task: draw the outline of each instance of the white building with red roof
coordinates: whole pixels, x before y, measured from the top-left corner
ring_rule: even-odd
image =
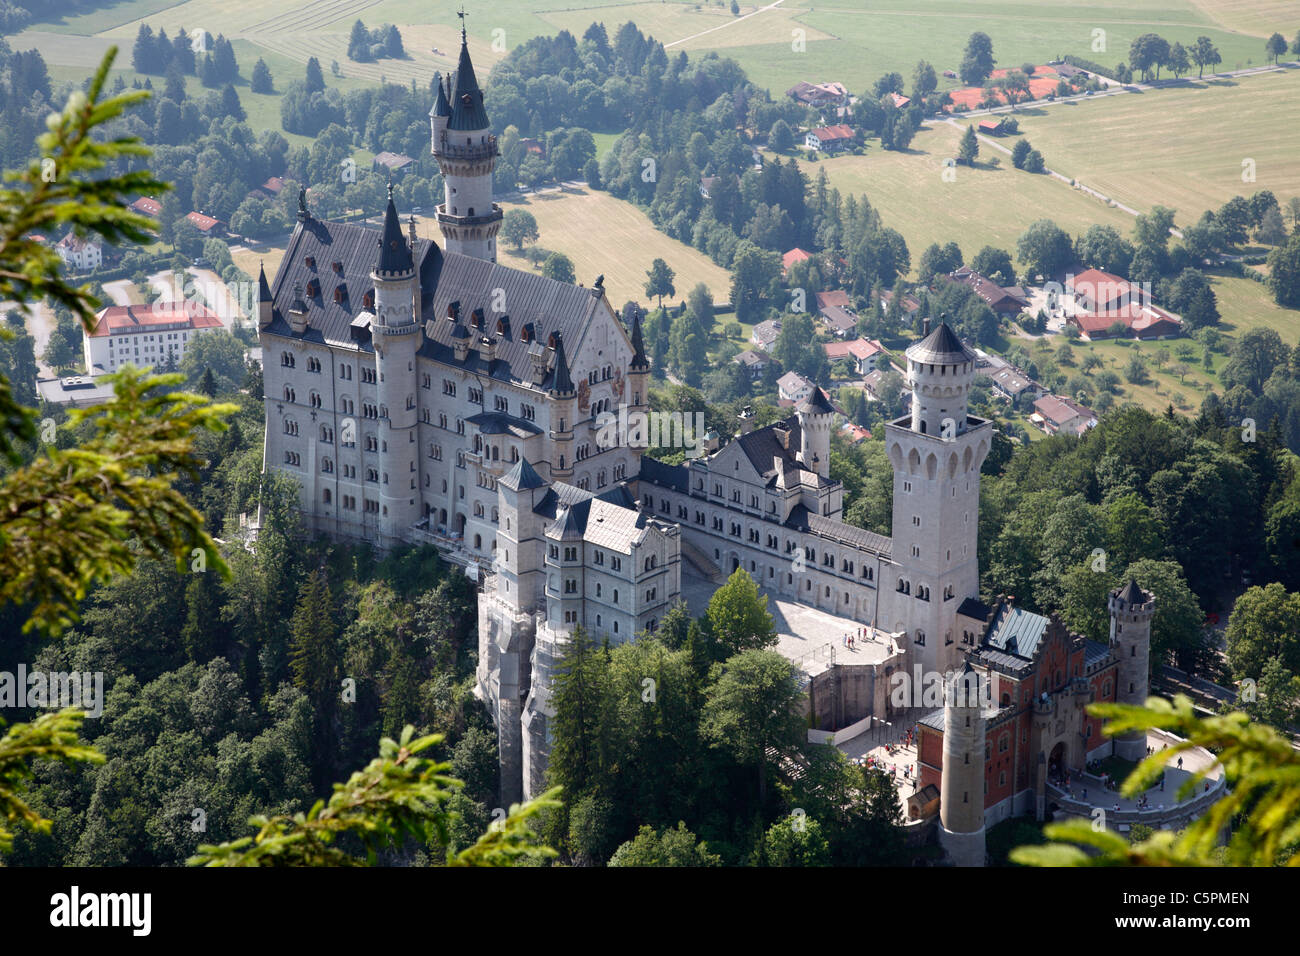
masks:
[[[161,211],[161,204],[158,200],[148,197],[140,197],[130,204],[129,208],[133,211],[154,218],[159,218]]]
[[[222,328],[222,323],[218,316],[200,302],[160,301],[152,305],[114,305],[99,311],[94,331],[83,331],[83,346],[87,371],[94,375],[97,369],[112,373],[128,363],[142,368],[167,365],[170,358],[178,366],[189,345],[198,334]]]
[[[854,139],[854,132],[847,124],[837,124],[832,126],[826,126],[814,128],[807,133],[805,139],[805,145],[811,149],[833,152],[846,148],[851,145]]]
[[[1150,302],[1150,294],[1138,285],[1098,269],[1089,269],[1066,278],[1066,291],[1074,296],[1077,312],[1068,320],[1090,339],[1102,338],[1118,334],[1130,334],[1139,339],[1153,339],[1180,335],[1184,329],[1181,318]]]
[[[103,261],[103,249],[101,241],[96,238],[81,238],[70,232],[55,245],[55,249],[66,269],[82,272],[93,270],[101,266]]]
[[[202,234],[206,236],[218,236],[223,232],[223,224],[220,220],[199,212],[189,212],[185,218]]]

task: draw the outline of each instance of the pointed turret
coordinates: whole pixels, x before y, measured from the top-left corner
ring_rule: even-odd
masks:
[[[435,104],[431,109],[429,115],[432,117],[450,117],[452,111],[450,104],[444,85],[441,73],[435,73],[434,81],[437,91]]]
[[[414,271],[414,263],[411,249],[407,243],[394,202],[392,183],[388,187],[388,199],[376,273],[386,276],[406,275]]]
[[[551,391],[553,395],[560,396],[572,395],[575,391],[571,377],[561,333],[557,330],[554,334],[556,354],[553,379]]]
[[[638,307],[634,313],[633,325],[631,337],[631,342],[633,349],[633,354],[629,368],[635,371],[648,370],[649,362],[645,353],[641,321],[641,312]]]
[[[512,469],[497,483],[512,491],[528,490],[543,487],[545,482],[525,457],[521,457]]]
[[[437,207],[437,219],[446,244],[445,251],[496,262],[495,240],[503,218],[503,211],[493,200],[492,180],[498,149],[496,137],[492,135],[484,101],[469,54],[465,33],[462,29],[462,43],[454,83],[439,84],[434,106],[430,113],[431,151],[443,176],[445,201]]]
[[[264,329],[271,324],[273,309],[273,299],[270,287],[264,269],[264,265],[260,265],[259,269],[258,290],[258,308],[259,326]]]
[[[489,129],[489,123],[483,103],[483,94],[478,85],[467,46],[465,35],[462,31],[462,41],[451,104],[451,112],[448,125],[451,130],[460,131],[476,131]]]
[[[274,300],[270,294],[270,285],[266,278],[266,266],[260,264],[257,268],[257,325],[264,329],[270,324],[270,318],[274,305]]]
[[[259,263],[259,303],[272,302],[272,296],[268,281],[264,269],[264,263]]]

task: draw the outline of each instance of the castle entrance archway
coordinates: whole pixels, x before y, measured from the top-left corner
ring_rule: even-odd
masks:
[[[1053,780],[1060,780],[1065,770],[1066,749],[1064,741],[1057,743],[1053,748],[1050,754],[1048,764],[1049,778]]]

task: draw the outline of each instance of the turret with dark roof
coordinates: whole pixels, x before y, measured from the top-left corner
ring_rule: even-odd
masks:
[[[974,361],[976,357],[974,352],[962,343],[960,339],[946,321],[941,321],[936,329],[920,341],[906,349],[906,356],[917,363],[935,365],[958,365]]]
[[[447,128],[458,131],[476,131],[488,129],[490,124],[483,104],[483,94],[478,85],[467,46],[466,36],[462,29],[462,41],[455,81],[454,91],[450,100],[451,113]]]
[[[575,390],[571,377],[564,347],[562,334],[558,331],[554,333],[556,357],[551,392],[557,396],[572,395]]]
[[[544,481],[526,458],[521,457],[512,470],[499,480],[499,484],[513,491],[534,489],[546,485]]]
[[[431,108],[429,116],[448,117],[451,115],[452,109],[446,91],[443,78],[440,73],[435,73],[434,84],[437,90],[435,105]]]
[[[633,349],[633,354],[630,364],[630,369],[635,371],[648,370],[649,362],[645,352],[641,321],[641,313],[639,308],[634,311],[633,325],[631,337],[631,342]]]
[[[835,410],[823,390],[819,387],[814,386],[807,396],[796,408],[796,412],[800,414],[823,415],[833,414]]]
[[[258,299],[259,303],[271,303],[273,299],[269,284],[264,269],[264,264],[259,264],[259,290]]]
[[[411,250],[403,233],[393,197],[391,182],[388,187],[388,199],[382,236],[379,242],[380,249],[375,273],[381,276],[408,276],[414,271],[414,262]]]

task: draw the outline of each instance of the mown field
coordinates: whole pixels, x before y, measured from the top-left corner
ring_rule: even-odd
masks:
[[[655,258],[663,258],[676,273],[677,300],[684,300],[690,289],[702,281],[710,288],[716,302],[729,300],[730,273],[693,248],[656,230],[646,215],[635,206],[602,192],[587,190],[535,194],[523,202],[501,204],[507,210],[521,207],[532,213],[538,222],[540,238],[537,244],[549,250],[563,253],[573,261],[578,281],[590,285],[601,273],[611,301],[619,305],[629,299],[645,300],[646,273]],[[506,243],[499,243],[498,258],[502,264],[531,271],[531,264]],[[438,236],[431,220],[425,224]]]
[[[1192,224],[1205,209],[1216,208],[1233,196],[1268,188],[1283,202],[1300,194],[1300,126],[1293,121],[1300,112],[1300,70],[1290,70],[1126,95],[1019,111],[1021,133],[1042,152],[1049,166],[1137,209],[1163,204],[1179,211],[1178,223]],[[1243,181],[1246,160],[1252,161],[1254,181]]]
[[[1126,235],[1133,227],[1132,217],[1047,176],[1030,174],[1014,169],[1007,157],[983,145],[976,169],[960,166],[952,170],[954,181],[944,181],[944,160],[955,156],[963,127],[935,121],[917,135],[907,153],[883,150],[873,141],[865,155],[836,157],[801,164],[811,181],[823,167],[831,184],[844,195],[865,196],[880,212],[886,225],[899,231],[908,243],[914,268],[928,244],[957,241],[968,259],[986,244],[1015,252],[1016,239],[1035,219],[1050,218],[1075,235],[1094,223],[1109,224]],[[988,164],[995,155],[999,161],[996,167]]]

